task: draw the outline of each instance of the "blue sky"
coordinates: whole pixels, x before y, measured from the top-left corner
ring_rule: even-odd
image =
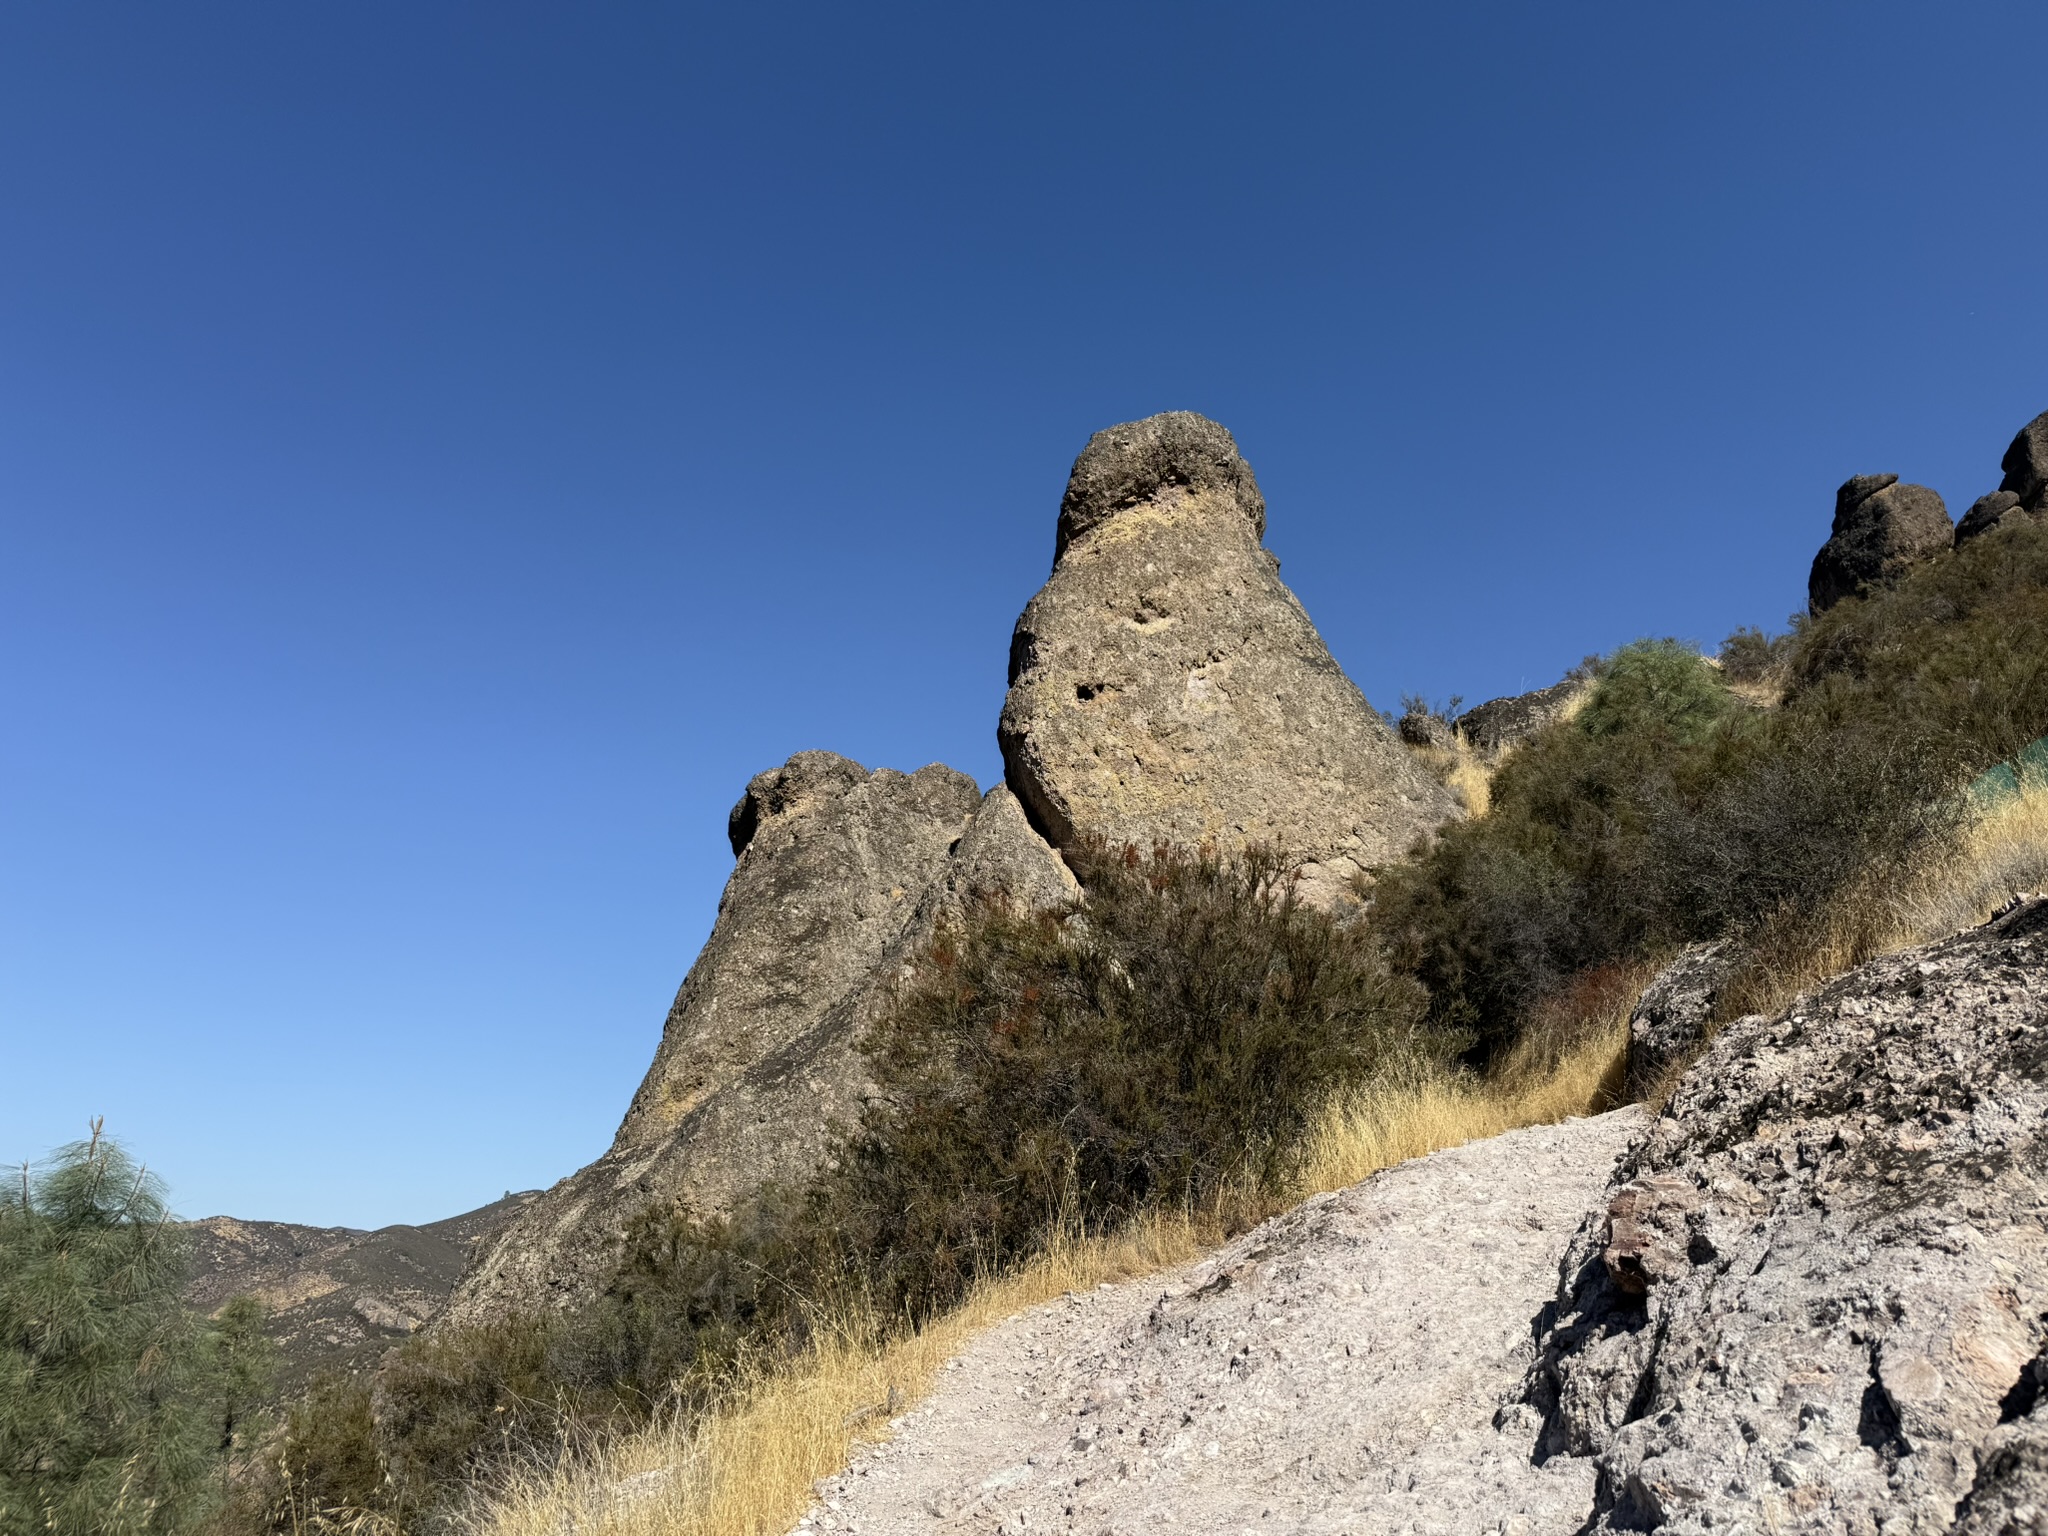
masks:
[[[2035,5],[759,7],[85,4],[0,10],[0,1157],[39,1155],[99,1115],[169,1178],[180,1210],[363,1225],[434,1218],[566,1174],[609,1142],[729,871],[724,815],[750,774],[812,746],[903,769],[942,759],[991,784],[1009,626],[1047,570],[1064,473],[1091,430],[1165,408],[1201,409],[1235,431],[1269,498],[1269,543],[1338,657],[1374,701],[1516,692],[1631,638],[1783,623],[1847,474],[1894,470],[1963,506],[1995,485],[2005,442],[2048,402],[2048,122],[2030,66],[2048,51],[2048,12]]]

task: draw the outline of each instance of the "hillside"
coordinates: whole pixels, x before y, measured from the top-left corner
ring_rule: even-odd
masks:
[[[473,1211],[422,1226],[394,1225],[371,1231],[213,1217],[187,1224],[193,1267],[187,1296],[194,1307],[209,1313],[236,1295],[254,1295],[270,1314],[266,1330],[282,1350],[281,1389],[290,1392],[325,1370],[359,1371],[374,1367],[385,1351],[414,1332],[439,1311],[480,1248],[492,1241],[534,1196],[530,1193],[511,1195]]]

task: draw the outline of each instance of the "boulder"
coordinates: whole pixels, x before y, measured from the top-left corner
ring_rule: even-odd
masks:
[[[1537,1356],[1521,1397],[1543,1416],[1539,1455],[1593,1458],[1598,1496],[1583,1530],[1835,1532],[2034,1531],[2048,1493],[2048,1423],[2039,1409],[2048,1360],[2048,899],[2034,898],[1959,936],[1861,966],[1770,1017],[1754,1016],[1724,1027],[1628,1156],[1565,1256],[1559,1295],[1538,1319]]]
[[[1726,943],[1691,945],[1648,984],[1630,1016],[1624,1093],[1631,1101],[1641,1101],[1656,1093],[1672,1070],[1706,1040],[1719,990],[1734,968],[1734,957]]]
[[[1940,495],[1927,487],[1900,483],[1896,475],[1855,476],[1838,488],[1831,537],[1816,555],[1809,574],[1809,611],[1817,615],[1868,585],[1892,582],[1908,567],[1952,546],[1955,533]]]
[[[1013,798],[1000,787],[984,797],[967,776],[937,764],[907,774],[869,770],[834,753],[806,752],[752,779],[728,821],[736,859],[712,932],[677,995],[652,1064],[605,1156],[535,1198],[466,1276],[444,1316],[453,1325],[589,1300],[615,1273],[627,1226],[656,1202],[702,1217],[729,1212],[769,1180],[801,1181],[821,1164],[837,1123],[851,1123],[866,1079],[858,1041],[898,980],[927,947],[940,920],[972,899],[1003,896],[1033,906],[1064,901],[1075,887],[1062,862],[1034,833]]]
[[[2048,412],[2043,412],[2020,431],[2002,458],[2001,467],[2004,472],[2001,490],[2015,494],[2028,512],[2048,511]]]
[[[1497,758],[1528,739],[1543,727],[1568,714],[1592,686],[1586,678],[1574,674],[1551,686],[1519,695],[1494,699],[1474,707],[1457,718],[1456,727],[1474,749],[1490,758]]]
[[[1098,432],[1075,463],[1061,507],[1053,573],[1017,621],[999,737],[1009,785],[1046,838],[1064,850],[1096,837],[1113,843],[1275,847],[1291,862],[1307,898],[1333,905],[1351,902],[1366,870],[1404,855],[1417,838],[1456,813],[1454,799],[1410,755],[1337,665],[1261,543],[1266,510],[1251,471],[1224,427],[1192,413],[1174,412]]]
[[[2001,490],[1983,496],[1974,503],[1956,525],[1954,541],[1958,547],[1969,540],[2008,524],[2017,516],[2026,516],[2020,496],[2014,492]]]

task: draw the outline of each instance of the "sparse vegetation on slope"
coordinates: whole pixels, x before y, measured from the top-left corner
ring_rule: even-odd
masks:
[[[1385,872],[1380,917],[1402,961],[1428,986],[1438,1021],[1475,1032],[1485,1057],[1511,1048],[1548,1001],[1599,966],[1642,964],[1691,941],[1736,935],[1765,950],[1820,946],[1854,891],[1892,889],[1960,836],[1973,808],[1963,789],[1973,776],[2019,752],[2048,725],[2048,531],[2031,523],[1970,543],[1775,640],[1738,631],[1718,668],[1674,641],[1641,642],[1610,657],[1583,712],[1540,731],[1498,770],[1487,816],[1447,827],[1420,862]]]

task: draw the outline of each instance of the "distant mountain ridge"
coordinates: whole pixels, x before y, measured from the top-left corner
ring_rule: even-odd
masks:
[[[324,1369],[372,1369],[387,1348],[414,1333],[442,1307],[479,1246],[493,1239],[536,1196],[528,1192],[512,1194],[473,1211],[420,1226],[397,1224],[371,1231],[214,1216],[186,1224],[192,1256],[188,1301],[209,1313],[236,1295],[254,1295],[270,1313],[268,1331],[283,1352],[282,1388],[290,1392]]]

